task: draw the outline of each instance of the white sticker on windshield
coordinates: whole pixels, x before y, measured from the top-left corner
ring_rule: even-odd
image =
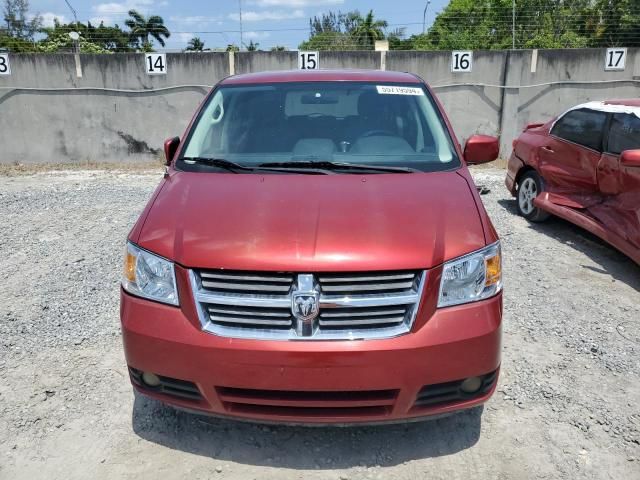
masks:
[[[403,95],[424,96],[424,91],[420,88],[413,87],[391,86],[376,86],[378,94]]]

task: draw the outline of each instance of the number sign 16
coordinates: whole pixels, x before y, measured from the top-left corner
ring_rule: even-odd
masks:
[[[319,55],[317,51],[311,52],[313,51],[298,51],[298,69],[319,69]]]
[[[451,68],[451,72],[457,73],[462,72],[471,72],[473,64],[473,51],[452,51]]]
[[[606,53],[605,66],[605,70],[610,71],[620,71],[625,70],[627,52],[627,48],[608,48]]]
[[[145,70],[148,75],[165,75],[167,72],[166,55],[164,54],[150,53],[152,54],[145,54]]]
[[[11,75],[11,70],[9,60],[9,55],[7,54],[0,54],[0,75]]]

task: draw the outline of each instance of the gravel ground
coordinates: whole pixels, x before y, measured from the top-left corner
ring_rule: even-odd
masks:
[[[502,170],[482,169],[474,172],[477,182],[492,191],[483,198],[504,244],[505,298],[503,366],[497,393],[482,409],[426,423],[350,429],[271,427],[204,418],[177,412],[131,393],[121,348],[118,315],[118,284],[124,238],[159,179],[159,173],[78,171],[0,177],[0,216],[2,220],[0,290],[0,479],[170,478],[289,479],[324,479],[507,478],[640,478],[640,267],[590,235],[558,219],[534,226],[516,215],[514,202],[504,189]]]

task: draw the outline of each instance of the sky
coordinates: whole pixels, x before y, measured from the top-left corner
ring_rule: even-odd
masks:
[[[242,21],[244,43],[259,42],[260,48],[267,49],[276,45],[282,45],[295,50],[299,43],[307,39],[309,32],[309,18],[332,10],[344,12],[357,9],[363,14],[373,9],[375,16],[387,20],[391,28],[406,27],[407,36],[420,32],[426,0],[225,0],[114,0],[110,1],[88,0],[68,0],[77,13],[78,20],[84,23],[89,20],[96,26],[101,22],[123,26],[129,10],[133,8],[146,15],[161,15],[172,35],[166,42],[166,49],[171,50],[185,49],[188,40],[197,35],[205,42],[205,48],[223,48],[230,44],[240,44],[239,2],[242,4]],[[73,15],[64,0],[30,0],[31,13],[43,15],[45,25],[51,26],[55,17],[64,23],[73,21]],[[436,14],[445,7],[449,0],[431,0],[427,14],[427,26],[432,23]]]

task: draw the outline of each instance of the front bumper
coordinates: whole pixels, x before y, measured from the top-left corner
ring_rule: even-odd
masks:
[[[517,189],[517,185],[516,180],[518,176],[519,171],[524,167],[524,162],[518,157],[514,151],[511,155],[508,161],[507,167],[507,171],[505,181],[505,185],[512,196],[516,196]]]
[[[412,332],[395,338],[359,341],[272,341],[226,338],[203,332],[198,324],[191,295],[182,295],[182,308],[168,306],[138,298],[121,292],[121,314],[124,348],[134,387],[142,393],[178,407],[203,413],[261,421],[303,424],[341,424],[391,422],[445,414],[483,404],[495,390],[500,362],[502,294],[482,302],[428,311],[422,306]],[[458,380],[481,375],[486,379],[480,392],[473,395],[459,395]],[[140,380],[140,372],[152,372],[168,382],[166,388],[147,388]]]

